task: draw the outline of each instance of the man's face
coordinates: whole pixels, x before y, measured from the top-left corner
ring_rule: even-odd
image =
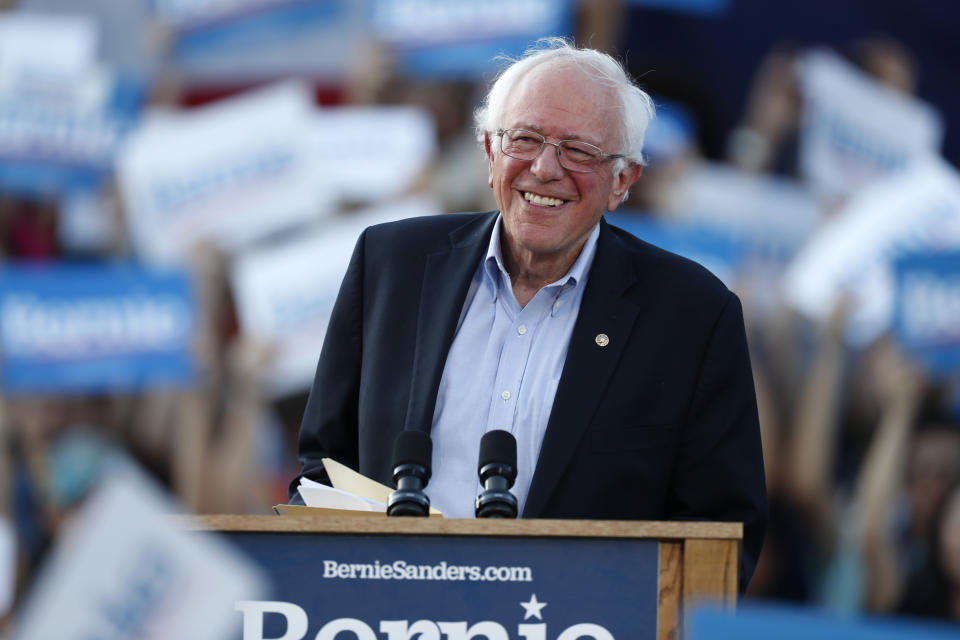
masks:
[[[632,165],[616,176],[612,172],[614,160],[605,161],[594,173],[578,173],[569,171],[560,166],[555,146],[545,145],[539,156],[531,162],[514,159],[500,152],[500,138],[489,134],[486,143],[489,171],[489,180],[503,217],[505,240],[513,258],[519,262],[546,259],[569,265],[574,261],[589,234],[605,212],[614,210],[631,184],[639,177],[640,167]],[[622,152],[619,131],[620,118],[615,94],[576,69],[555,63],[546,63],[527,74],[515,85],[507,100],[501,128],[522,128],[540,133],[552,142],[575,139],[593,144],[608,154]]]

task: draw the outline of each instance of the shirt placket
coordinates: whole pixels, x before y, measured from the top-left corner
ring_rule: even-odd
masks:
[[[498,301],[498,314],[504,313],[504,319],[510,322],[506,331],[494,383],[487,429],[503,429],[517,435],[516,415],[518,402],[535,335],[540,324],[553,307],[555,297],[542,289],[528,304],[515,315],[509,313],[504,304],[503,295]]]

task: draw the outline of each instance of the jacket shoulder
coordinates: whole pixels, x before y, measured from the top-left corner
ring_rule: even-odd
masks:
[[[412,240],[427,238],[445,237],[463,227],[479,224],[496,216],[496,212],[483,212],[481,213],[452,213],[412,217],[373,225],[367,228],[365,232],[368,238],[374,238],[378,239],[389,238]]]

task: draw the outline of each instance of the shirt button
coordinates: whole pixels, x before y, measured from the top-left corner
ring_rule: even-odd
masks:
[[[501,393],[501,398],[505,401],[509,400],[509,399],[511,395],[509,391],[505,390]]]
[[[519,335],[523,335],[527,332],[527,328],[523,325],[519,325],[517,328],[517,332]]]
[[[562,303],[558,300],[554,303],[553,308],[553,310],[556,311],[560,308],[561,304]]]

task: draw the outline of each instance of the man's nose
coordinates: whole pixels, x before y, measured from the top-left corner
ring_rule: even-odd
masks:
[[[559,145],[549,142],[544,142],[540,152],[536,158],[532,161],[531,168],[531,172],[540,179],[545,181],[562,177],[564,170],[559,160]]]

